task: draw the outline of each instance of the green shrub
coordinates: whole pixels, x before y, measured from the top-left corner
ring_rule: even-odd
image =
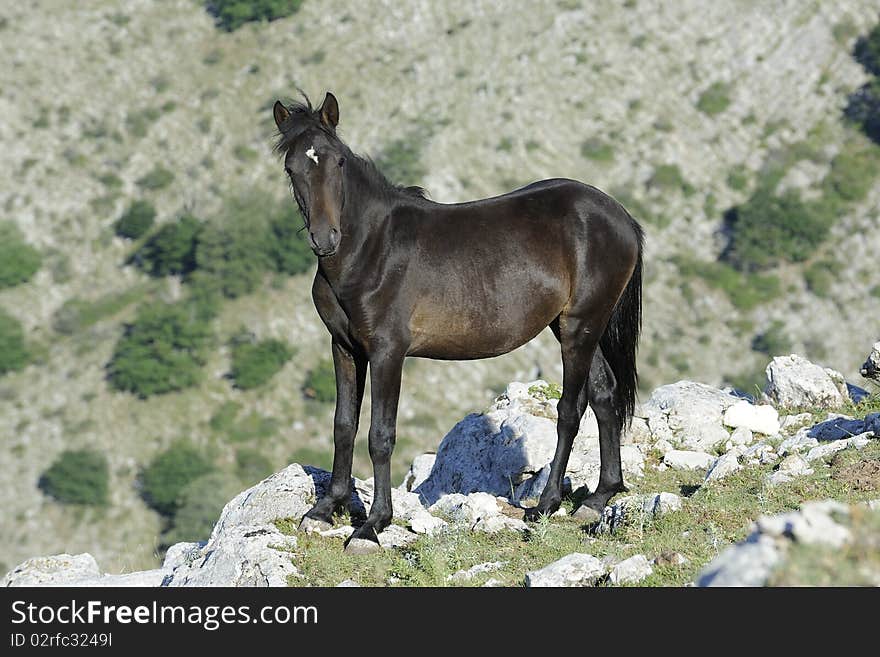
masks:
[[[184,215],[160,228],[131,259],[153,276],[186,275],[192,272],[196,266],[196,252],[199,235],[203,226],[202,222],[190,215]]]
[[[1,222],[0,227],[0,289],[14,286],[28,281],[40,268],[42,261],[42,256],[35,248],[26,243],[17,225],[12,222]]]
[[[651,177],[648,182],[648,185],[662,190],[680,190],[686,195],[691,195],[694,191],[693,186],[685,180],[677,164],[663,164],[656,167]]]
[[[581,154],[584,158],[600,162],[610,162],[614,160],[614,152],[612,146],[600,138],[592,137],[583,142],[581,146]]]
[[[772,357],[791,354],[793,348],[793,344],[791,340],[785,332],[784,326],[781,321],[774,320],[767,329],[753,338],[751,346],[752,350]]]
[[[246,485],[250,485],[263,479],[272,474],[274,469],[270,460],[256,449],[245,447],[236,450],[236,474],[241,481]]]
[[[858,125],[861,129],[873,142],[880,144],[880,78],[876,78],[861,87],[849,96],[848,103],[844,111],[846,118]]]
[[[153,225],[156,214],[155,208],[147,201],[139,200],[134,202],[118,220],[115,224],[115,231],[118,236],[129,239],[137,239],[146,234]]]
[[[141,308],[134,322],[127,326],[124,334],[117,343],[108,368],[109,383],[117,390],[131,392],[142,398],[183,389],[197,385],[201,379],[201,368],[204,362],[204,354],[212,335],[210,324],[197,310],[184,302],[180,304],[151,303]]]
[[[821,205],[804,203],[796,191],[790,190],[778,197],[765,188],[761,188],[745,203],[730,211],[727,218],[731,225],[732,237],[730,248],[725,258],[743,270],[761,269],[773,266],[782,261],[799,262],[809,258],[826,237],[834,218],[823,211]]]
[[[305,397],[325,403],[334,402],[336,397],[335,372],[332,361],[323,358],[316,366],[308,372],[307,376],[302,389]]]
[[[141,474],[140,480],[142,496],[150,506],[163,515],[173,515],[180,505],[182,491],[198,478],[215,470],[214,466],[196,447],[185,441],[179,441],[157,455]]]
[[[243,406],[239,403],[234,401],[226,401],[215,412],[210,419],[209,424],[212,429],[221,433],[228,433],[234,429],[236,417]]]
[[[395,140],[384,147],[375,160],[376,165],[389,181],[396,184],[416,184],[427,175],[427,169],[422,161],[422,137],[418,132],[414,132],[406,137]]]
[[[273,268],[272,245],[266,211],[275,209],[261,198],[247,196],[229,200],[224,208],[222,217],[206,224],[199,235],[195,255],[197,274],[195,278],[202,284],[229,298],[235,298],[254,291],[262,280],[265,273]]]
[[[150,171],[136,181],[136,185],[145,190],[159,190],[164,188],[171,184],[175,177],[173,173],[164,167],[157,165]]]
[[[247,22],[256,21],[271,21],[294,14],[302,4],[303,0],[208,0],[205,4],[208,12],[215,17],[217,26],[227,31],[234,31]]]
[[[163,536],[163,544],[170,545],[181,542],[207,541],[226,503],[243,489],[237,477],[220,471],[204,474],[188,482],[182,489],[176,502],[170,529]]]
[[[278,420],[273,417],[260,415],[255,410],[245,416],[234,425],[226,434],[229,441],[235,443],[240,443],[263,439],[271,437],[278,431],[279,425]]]
[[[18,319],[8,314],[4,309],[0,308],[0,376],[9,372],[21,370],[31,361],[31,355],[26,345],[22,325]]]
[[[827,198],[825,202],[839,200],[846,203],[862,201],[874,186],[880,171],[880,148],[871,144],[859,144],[855,142],[848,142],[832,161],[830,170],[823,182],[823,191]]]
[[[857,61],[864,66],[867,71],[873,75],[880,76],[880,22],[868,34],[859,38],[855,45],[853,53]]]
[[[730,172],[727,179],[727,183],[730,188],[739,191],[745,190],[748,185],[749,180],[748,171],[745,167],[739,166]]]
[[[64,335],[71,335],[90,327],[105,318],[114,316],[134,302],[142,298],[145,291],[143,286],[137,286],[123,292],[107,294],[94,301],[87,301],[75,298],[67,300],[54,314],[52,325],[55,331]]]
[[[695,278],[703,280],[707,285],[725,292],[734,306],[745,311],[776,298],[780,292],[780,283],[778,277],[750,272],[738,271],[728,264],[720,262],[704,262],[682,257],[674,259],[684,279]]]
[[[832,285],[835,279],[835,272],[834,274],[835,263],[828,261],[820,261],[811,265],[805,269],[804,274],[805,281],[809,290],[819,297],[827,297],[830,293]]]
[[[291,202],[279,206],[270,221],[271,241],[271,254],[275,268],[278,272],[290,275],[300,274],[311,269],[315,262],[315,257],[305,238],[305,231],[300,230],[304,225],[303,219],[298,210]]]
[[[109,488],[109,470],[106,455],[88,448],[81,450],[65,450],[43,474],[38,485],[44,492],[62,503],[100,506],[107,503]]]
[[[702,92],[697,102],[697,108],[704,113],[711,116],[721,113],[730,105],[730,86],[721,82],[715,82]]]
[[[232,361],[231,376],[237,388],[244,389],[250,389],[264,385],[276,374],[293,355],[294,351],[285,343],[279,340],[272,339],[259,342],[247,342],[234,338],[232,348]]]

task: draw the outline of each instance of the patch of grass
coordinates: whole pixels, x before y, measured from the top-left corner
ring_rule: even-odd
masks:
[[[322,359],[317,365],[308,372],[307,376],[302,388],[303,393],[306,398],[311,399],[324,403],[331,403],[335,401],[336,395],[335,373],[333,363],[328,359]]]
[[[695,190],[690,183],[686,181],[677,164],[662,164],[656,167],[652,175],[648,181],[648,186],[662,190],[679,190],[687,196],[693,194]]]
[[[855,140],[849,140],[831,162],[831,169],[822,183],[823,192],[826,199],[838,200],[844,203],[851,203],[863,201],[874,185],[880,173],[880,148],[873,144]]]
[[[562,386],[558,383],[548,383],[544,385],[533,385],[528,389],[528,393],[533,396],[543,400],[554,399],[561,400],[562,392]]]
[[[732,189],[738,191],[742,191],[747,188],[749,180],[749,173],[747,168],[743,166],[738,166],[729,172],[727,179],[727,185]]]
[[[712,116],[719,114],[725,110],[730,105],[730,95],[731,89],[728,84],[721,82],[715,82],[700,94],[696,105],[699,110],[707,115]]]
[[[786,333],[784,324],[778,320],[774,320],[767,329],[753,338],[751,346],[752,350],[772,357],[790,354],[793,349],[793,344],[790,338]]]
[[[142,189],[150,191],[155,191],[163,189],[169,186],[173,181],[175,177],[171,171],[158,164],[146,174],[137,180],[136,184]]]
[[[16,223],[8,221],[0,223],[0,289],[12,287],[29,281],[40,268],[42,263],[42,256],[37,249],[25,242],[24,238]]]
[[[778,277],[774,275],[739,271],[727,264],[719,262],[705,262],[682,256],[673,259],[684,278],[698,278],[711,287],[724,291],[734,306],[745,311],[772,300],[780,295],[781,289]]]
[[[595,137],[590,137],[581,144],[581,154],[584,158],[599,162],[610,162],[614,160],[614,152],[612,146],[601,138]]]
[[[236,450],[236,456],[235,471],[237,476],[241,482],[247,485],[251,485],[260,481],[273,473],[274,469],[270,459],[257,450],[252,448],[244,447]]]
[[[302,4],[304,0],[206,0],[205,5],[206,9],[215,19],[217,27],[229,32],[236,30],[247,22],[273,21],[296,13]]]
[[[820,260],[813,263],[804,270],[804,277],[807,287],[812,293],[821,298],[827,298],[830,294],[832,285],[836,277],[836,265],[833,261],[827,260]]]
[[[90,327],[102,320],[116,315],[136,301],[142,299],[147,289],[145,285],[137,285],[125,291],[107,294],[93,301],[87,301],[75,298],[67,300],[53,315],[52,327],[57,332],[63,335],[72,335]]]
[[[19,320],[0,308],[0,376],[12,372],[21,370],[31,362],[32,355],[25,341],[24,330]]]
[[[153,276],[160,277],[171,275],[188,275],[196,268],[196,250],[199,234],[203,227],[203,222],[188,214],[179,217],[174,221],[162,225],[132,257],[131,261]]]

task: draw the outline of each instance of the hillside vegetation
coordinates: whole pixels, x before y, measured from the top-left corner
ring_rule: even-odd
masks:
[[[151,567],[168,542],[186,540],[233,494],[292,461],[329,467],[334,391],[327,336],[310,301],[314,260],[304,241],[280,162],[272,152],[274,99],[334,91],[341,103],[340,135],[358,152],[369,154],[394,182],[423,185],[437,201],[450,202],[495,195],[540,178],[560,176],[583,180],[613,194],[645,225],[647,235],[644,332],[640,355],[643,391],[683,377],[753,390],[768,355],[796,351],[854,378],[867,346],[877,339],[880,141],[880,33],[876,3],[866,0],[829,3],[679,2],[478,2],[459,7],[430,1],[342,3],[331,12],[312,0],[117,2],[94,0],[64,4],[41,0],[0,8],[0,140],[0,201],[0,435],[6,466],[0,476],[0,567],[33,555],[90,550],[110,571]],[[526,347],[499,359],[463,363],[409,362],[405,370],[394,475],[398,481],[415,455],[435,447],[452,424],[514,379],[561,379],[557,343],[546,331]],[[370,476],[365,440],[358,441],[355,473]]]

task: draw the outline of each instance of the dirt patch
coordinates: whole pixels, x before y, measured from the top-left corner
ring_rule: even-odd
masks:
[[[856,491],[869,491],[880,490],[880,459],[872,459],[861,461],[835,468],[832,473],[833,478],[846,484]]]

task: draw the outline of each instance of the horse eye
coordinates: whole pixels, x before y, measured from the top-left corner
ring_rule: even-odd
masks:
[[[292,175],[292,171],[289,166],[284,168],[286,174],[289,176]]]
[[[338,166],[341,167],[343,166],[345,162],[345,158],[344,157],[340,157],[338,161]]]

